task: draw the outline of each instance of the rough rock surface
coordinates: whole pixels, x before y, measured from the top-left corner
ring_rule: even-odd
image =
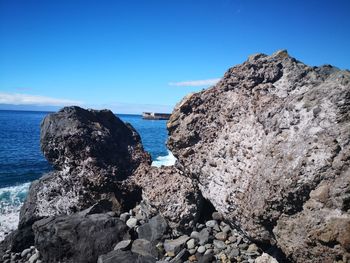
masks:
[[[181,171],[174,166],[158,168],[156,167],[142,167],[135,173],[136,175],[133,179],[142,189],[142,200],[151,208],[148,210],[153,210],[162,215],[168,222],[170,227],[174,229],[187,230],[193,227],[199,216],[202,198],[198,188],[190,178],[184,176]]]
[[[178,160],[184,171],[197,181],[203,196],[211,201],[217,210],[227,219],[235,223],[253,239],[259,242],[277,244],[289,258],[298,262],[326,262],[340,259],[349,260],[350,245],[349,241],[350,231],[349,197],[350,189],[349,171],[350,153],[350,72],[338,69],[328,65],[320,67],[310,67],[289,56],[286,51],[280,51],[270,56],[262,54],[253,55],[245,62],[228,70],[220,82],[215,86],[207,90],[187,96],[176,106],[168,123],[169,137],[168,146]]]
[[[34,223],[33,228],[35,236],[35,245],[41,254],[43,262],[70,262],[74,263],[93,262],[97,262],[98,256],[112,250],[117,243],[122,240],[128,229],[124,222],[119,219],[106,214],[91,214],[90,209],[71,215],[46,218],[38,221]]]
[[[71,214],[90,207],[100,200],[108,199],[113,202],[112,210],[120,211],[129,209],[141,200],[141,189],[127,180],[140,165],[150,165],[151,159],[149,154],[144,151],[139,134],[129,124],[125,124],[109,110],[86,110],[79,107],[66,107],[56,113],[50,114],[41,123],[41,148],[48,161],[53,165],[56,170],[49,173],[31,184],[27,198],[21,209],[20,216],[19,229],[5,242],[7,247],[15,251],[20,251],[33,243],[34,239],[31,226],[34,222],[42,218],[63,214]]]

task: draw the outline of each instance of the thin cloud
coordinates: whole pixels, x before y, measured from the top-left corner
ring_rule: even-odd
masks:
[[[65,99],[54,98],[37,95],[32,95],[17,93],[6,93],[0,92],[0,104],[4,104],[25,105],[29,105],[50,106],[62,106],[77,105],[81,105],[84,104],[80,101]]]
[[[169,85],[172,86],[180,86],[185,87],[183,86],[190,87],[196,87],[207,86],[214,85],[220,81],[220,78],[215,78],[215,79],[197,80],[190,81],[176,82],[170,82]]]

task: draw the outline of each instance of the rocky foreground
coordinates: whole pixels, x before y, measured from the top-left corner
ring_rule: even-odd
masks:
[[[0,255],[4,262],[97,262],[101,263],[124,262],[261,262],[350,262],[350,73],[330,66],[310,67],[289,56],[286,51],[280,51],[270,56],[259,54],[251,56],[246,62],[230,69],[216,86],[198,93],[188,95],[175,108],[168,123],[169,138],[168,146],[179,161],[174,167],[150,167],[151,158],[144,150],[139,136],[130,124],[125,124],[109,111],[84,110],[78,107],[68,107],[46,117],[41,125],[41,149],[55,170],[32,184],[26,201],[21,210],[19,227],[0,244]]]

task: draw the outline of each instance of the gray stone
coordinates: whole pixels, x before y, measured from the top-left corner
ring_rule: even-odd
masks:
[[[155,257],[150,256],[146,256],[135,253],[128,251],[115,250],[113,251],[112,251],[107,254],[99,256],[97,263],[114,263],[118,262],[127,263],[154,263],[157,261]]]
[[[222,215],[218,212],[213,212],[212,215],[213,220],[220,221],[223,219]]]
[[[204,255],[213,254],[214,253],[213,249],[210,248],[206,250],[204,254]]]
[[[191,238],[193,239],[188,240],[186,244],[188,249],[192,249],[195,248],[196,244],[197,243],[195,239]]]
[[[193,231],[192,233],[191,231],[190,237],[195,239],[199,240],[199,232],[195,231]]]
[[[21,253],[21,257],[23,258],[27,256],[27,254],[31,252],[31,249],[30,248],[23,250]]]
[[[118,242],[114,248],[114,250],[122,250],[124,251],[130,249],[132,242],[131,240],[123,240],[119,242],[119,244]]]
[[[225,225],[227,226],[224,226],[221,228],[222,232],[227,233],[229,233],[231,231],[231,227],[229,225]]]
[[[210,234],[208,230],[208,229],[205,228],[203,229],[199,232],[199,245],[203,245],[208,242]]]
[[[225,249],[226,247],[226,246],[225,242],[218,240],[214,239],[216,240],[213,240],[213,244],[216,248],[221,249]]]
[[[238,248],[233,247],[229,253],[230,260],[231,259],[233,259],[239,256],[240,254],[240,252]]]
[[[248,244],[244,243],[240,244],[239,243],[238,247],[243,250],[246,250],[248,248]]]
[[[130,214],[126,212],[127,213],[123,213],[120,215],[120,219],[124,222],[125,222],[130,218]]]
[[[224,232],[220,232],[216,234],[215,237],[217,240],[226,241],[227,237],[227,234]]]
[[[217,225],[217,221],[215,220],[210,220],[206,222],[206,226],[212,228]]]
[[[194,249],[190,249],[188,250],[191,255],[194,255],[197,251],[197,250],[195,247]]]
[[[28,263],[32,263],[36,262],[39,257],[39,252],[34,253],[31,257],[30,257],[28,261],[30,262]]]
[[[170,240],[168,240],[168,239],[164,241],[164,248],[168,256],[174,256],[181,251],[181,250],[185,245],[189,238],[187,235],[183,235],[176,239]]]
[[[136,218],[132,217],[130,218],[126,221],[126,225],[130,228],[132,228],[136,227],[137,223],[138,222]]]
[[[205,246],[199,246],[197,250],[197,252],[203,254],[206,250]]]
[[[247,252],[254,253],[254,252],[258,252],[259,249],[256,244],[252,243],[254,244],[250,244],[247,250]]]
[[[131,251],[134,253],[144,256],[150,256],[156,258],[160,257],[159,256],[159,251],[153,243],[147,240],[143,239],[137,239],[133,241]]]
[[[165,233],[166,232],[168,227],[167,223],[163,217],[159,215],[157,215],[149,220],[149,222],[142,225],[138,228],[138,235],[140,239],[145,239],[150,241],[154,241],[162,238],[162,237]]]

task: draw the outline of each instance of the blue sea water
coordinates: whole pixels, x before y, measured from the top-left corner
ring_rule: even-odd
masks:
[[[17,226],[19,210],[26,196],[31,181],[39,178],[45,173],[52,169],[40,151],[40,124],[42,120],[49,112],[17,111],[10,111],[0,110],[0,240],[2,240],[6,234]],[[170,165],[174,163],[175,159],[172,154],[168,151],[165,144],[167,139],[166,121],[161,120],[157,121],[143,120],[140,115],[122,115],[117,115],[125,122],[131,123],[141,136],[145,150],[151,154],[154,166],[166,165]]]

